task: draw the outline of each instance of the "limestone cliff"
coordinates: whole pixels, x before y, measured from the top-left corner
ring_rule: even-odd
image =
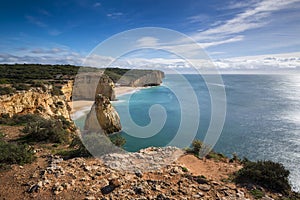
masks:
[[[119,132],[121,130],[121,126],[120,119],[118,114],[111,104],[108,97],[104,96],[105,95],[98,94],[96,97],[95,102],[92,107],[91,110],[87,116],[84,129],[90,131],[98,131],[102,130],[106,134],[110,134],[115,132]]]
[[[59,96],[53,95],[51,94],[52,90],[52,86],[47,86],[46,89],[38,88],[32,88],[27,91],[17,91],[16,93],[9,95],[0,95],[0,115],[7,114],[11,117],[15,114],[24,114],[33,113],[38,114],[46,118],[49,118],[55,116],[63,116],[67,119],[70,119],[69,112],[69,107],[67,104],[63,95]]]
[[[109,98],[109,100],[115,100],[116,97],[115,94],[114,88],[115,86],[113,82],[107,75],[103,74],[100,78],[96,89],[95,98],[96,100],[97,95],[100,94],[101,94]]]
[[[73,100],[94,100],[97,94],[101,94],[107,97],[111,100],[115,100],[115,93],[113,89],[115,87],[113,81],[106,75],[102,73],[92,73],[88,72],[90,73],[82,73],[78,74],[75,80],[73,88]]]
[[[70,102],[72,99],[72,93],[74,81],[72,80],[67,81],[65,84],[62,85],[61,90],[63,93],[66,99],[66,101]]]
[[[130,82],[130,86],[135,87],[155,86],[160,85],[162,82],[163,77],[164,79],[164,73],[162,71],[154,70],[138,78],[137,79]]]

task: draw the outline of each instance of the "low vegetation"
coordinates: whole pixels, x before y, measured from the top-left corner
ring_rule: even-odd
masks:
[[[23,139],[23,140],[33,142],[40,142],[61,143],[65,143],[69,142],[70,138],[69,130],[67,129],[71,128],[71,124],[66,120],[62,117],[58,118],[52,119],[47,119],[41,118],[35,121],[27,123],[23,129],[23,131],[26,135]]]
[[[271,161],[256,161],[258,162],[247,161],[244,165],[244,167],[236,173],[235,180],[237,183],[244,184],[250,183],[253,184],[258,185],[266,189],[284,194],[288,194],[291,190],[291,187],[288,180],[289,172],[282,164]]]
[[[13,143],[9,143],[3,140],[4,135],[0,132],[0,170],[3,170],[9,168],[9,165],[13,164],[17,164],[22,165],[28,163],[30,163],[35,160],[33,149],[28,146],[29,145],[23,144]]]
[[[232,176],[232,180],[238,184],[245,185],[253,185],[261,187],[269,191],[273,192],[277,192],[288,196],[287,200],[288,199],[300,199],[299,194],[292,192],[291,189],[288,178],[290,173],[281,163],[277,163],[272,161],[258,161],[254,162],[249,160],[245,157],[242,161],[234,152],[233,158],[229,159],[225,155],[214,152],[212,149],[206,156],[207,159],[212,159],[216,160],[221,161],[237,162],[243,164],[243,167]],[[192,147],[187,150],[187,152],[192,153],[198,157],[201,150],[207,148],[203,142],[199,140],[193,140]],[[264,192],[257,188],[250,191],[254,198],[259,199],[264,196]]]
[[[20,125],[24,125],[28,123],[29,122],[35,122],[44,119],[41,116],[33,114],[15,115],[13,117],[9,117],[9,115],[7,114],[2,114],[0,118],[0,124],[10,125],[11,126]]]
[[[65,65],[52,65],[30,64],[1,64],[0,67],[0,83],[5,84],[15,84],[22,83],[20,84],[28,83],[32,83],[34,79],[35,80],[57,80],[62,79],[60,80],[72,79],[77,73],[80,67],[79,66]]]
[[[5,87],[1,86],[0,89],[0,95],[4,95],[13,94],[15,91],[15,89],[10,87]]]
[[[111,136],[109,136],[109,138],[113,144],[119,147],[123,147],[126,143],[126,139],[119,134],[115,134]]]
[[[68,159],[76,157],[83,157],[100,156],[104,154],[113,152],[112,145],[109,144],[109,140],[115,145],[119,147],[122,147],[126,142],[125,138],[118,134],[112,135],[114,136],[107,137],[97,133],[85,133],[81,138],[77,136],[74,136],[74,138],[69,146],[68,150],[61,151],[56,154],[58,154],[62,156],[66,159]],[[93,155],[91,153],[92,151]]]

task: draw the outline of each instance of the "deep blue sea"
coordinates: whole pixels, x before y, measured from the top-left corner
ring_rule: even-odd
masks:
[[[128,94],[120,96],[118,101],[113,103],[120,116],[122,125],[127,132],[135,128],[128,121],[127,105],[129,105],[130,116],[134,123],[140,126],[147,126],[150,122],[149,108],[153,105],[158,104],[165,109],[166,120],[163,126],[156,135],[146,138],[138,138],[124,132],[120,133],[128,140],[124,148],[128,151],[135,151],[150,146],[165,146],[175,137],[182,121],[183,114],[187,119],[185,128],[186,134],[191,134],[193,128],[189,129],[198,117],[194,113],[200,113],[200,118],[199,127],[195,137],[199,139],[203,140],[210,124],[212,112],[211,101],[212,96],[219,101],[225,101],[226,105],[226,115],[224,127],[216,144],[213,149],[230,157],[233,153],[237,153],[241,157],[246,157],[252,160],[271,160],[283,163],[291,172],[290,180],[295,191],[300,191],[300,75],[222,75],[224,84],[215,84],[212,82],[206,83],[202,77],[198,75],[183,75],[189,84],[184,83],[175,75],[167,75],[163,81],[163,85],[140,90],[132,94]],[[182,100],[181,95],[186,99],[192,97],[191,90],[197,99],[197,107],[193,101],[184,105],[188,108],[182,108],[180,103]],[[226,94],[226,100],[214,92],[218,91],[218,87],[225,88]],[[171,86],[181,93],[175,94],[169,87]],[[153,117],[158,119],[163,118],[159,115]],[[208,84],[212,89],[209,93],[208,89]],[[143,129],[139,130],[143,136]]]

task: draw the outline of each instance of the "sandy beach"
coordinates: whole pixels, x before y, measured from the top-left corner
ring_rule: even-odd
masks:
[[[94,101],[81,100],[79,101],[75,101],[69,102],[69,106],[70,106],[72,110],[71,111],[71,115],[76,115],[77,112],[83,112],[87,110],[90,110],[91,106],[92,106]],[[117,87],[113,89],[115,89],[115,93],[117,98],[122,95],[126,94],[133,93],[143,88],[144,87]]]

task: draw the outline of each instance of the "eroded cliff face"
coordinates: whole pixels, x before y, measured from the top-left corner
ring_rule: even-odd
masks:
[[[70,108],[66,102],[63,95],[59,96],[51,95],[52,87],[48,85],[46,90],[41,88],[32,88],[27,91],[19,91],[11,95],[0,95],[0,115],[7,114],[11,117],[15,114],[26,114],[31,113],[38,114],[46,118],[50,118],[54,116],[63,116],[67,119],[71,119],[69,113]]]
[[[72,99],[72,93],[74,81],[72,80],[67,81],[66,83],[62,85],[61,90],[63,93],[65,97],[66,101],[70,102]]]
[[[109,98],[101,94],[98,94],[92,107],[91,110],[87,116],[84,129],[90,131],[98,131],[102,130],[105,134],[109,134],[120,131],[122,127],[121,126],[120,119],[118,114],[110,102]]]
[[[135,87],[155,86],[156,86],[161,84],[164,77],[164,73],[162,71],[154,70],[152,72],[145,74],[147,75],[142,76],[135,80],[130,83],[130,86]]]
[[[113,88],[115,87],[114,82],[106,75],[102,73],[82,73],[76,76],[73,88],[73,100],[95,100],[95,96],[97,96],[97,94],[101,94],[107,97],[111,100],[115,100],[115,93]]]

